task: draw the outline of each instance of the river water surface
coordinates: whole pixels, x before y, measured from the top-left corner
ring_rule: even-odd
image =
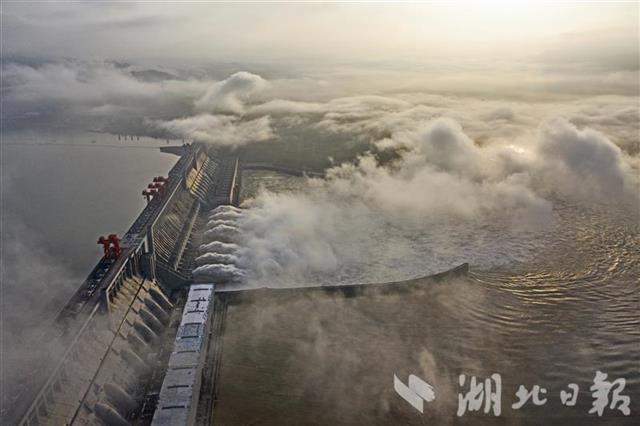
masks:
[[[427,328],[419,342],[411,341],[417,352],[426,351],[430,362],[456,391],[458,374],[475,375],[484,380],[493,373],[501,374],[503,390],[503,417],[534,422],[525,424],[586,424],[597,419],[595,414],[588,414],[593,400],[590,389],[597,371],[607,373],[609,382],[623,377],[627,384],[620,394],[631,397],[631,417],[624,417],[620,410],[607,408],[601,420],[611,425],[640,424],[640,214],[635,206],[588,206],[555,200],[553,204],[553,224],[546,230],[529,236],[502,234],[499,228],[451,228],[452,233],[461,232],[446,241],[447,247],[459,247],[449,259],[437,250],[439,242],[426,230],[405,230],[410,249],[402,251],[402,258],[380,268],[380,262],[389,262],[388,249],[399,230],[383,231],[373,239],[379,242],[374,250],[368,250],[370,263],[349,264],[322,278],[308,277],[308,285],[344,282],[379,282],[404,279],[438,272],[465,261],[470,263],[470,278],[426,289],[426,297],[421,299],[421,326]],[[261,184],[273,191],[295,191],[296,178],[278,176],[268,172],[250,172],[244,176],[245,197],[254,196]],[[518,411],[511,408],[518,385],[523,385],[529,390],[536,384],[547,390],[548,403],[538,408],[530,402]],[[579,396],[575,407],[562,406],[559,395],[571,382],[580,386]],[[477,413],[468,424],[491,422]],[[429,368],[422,368],[422,373],[429,377]]]

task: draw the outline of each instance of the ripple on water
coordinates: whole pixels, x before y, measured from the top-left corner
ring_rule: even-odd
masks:
[[[506,267],[472,273],[471,278],[489,292],[502,292],[521,302],[517,310],[495,298],[485,319],[473,318],[478,321],[485,321],[488,334],[505,330],[505,322],[524,322],[524,329],[506,328],[518,332],[510,337],[511,344],[502,354],[515,359],[527,359],[526,354],[540,353],[542,359],[527,368],[542,368],[547,371],[549,382],[561,388],[562,384],[592,377],[596,370],[607,372],[612,377],[625,377],[627,381],[627,393],[639,398],[640,370],[640,277],[638,223],[638,213],[611,212],[604,209],[590,209],[588,213],[581,212],[580,207],[565,205],[556,211],[557,218],[556,229],[562,234],[545,242],[546,249],[539,253],[535,260],[524,267],[529,272],[519,273]]]

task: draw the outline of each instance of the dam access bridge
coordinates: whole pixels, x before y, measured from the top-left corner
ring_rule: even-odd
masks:
[[[2,416],[2,424],[35,425],[172,425],[247,424],[261,422],[268,424],[304,424],[313,417],[335,423],[323,405],[315,403],[316,392],[334,392],[318,388],[311,393],[299,387],[307,365],[322,363],[323,359],[308,360],[309,355],[300,349],[314,346],[314,312],[347,317],[354,327],[375,333],[368,318],[378,317],[383,322],[396,315],[394,302],[399,296],[412,300],[426,285],[466,274],[469,266],[465,264],[439,275],[395,283],[308,288],[240,290],[226,289],[223,280],[195,283],[193,271],[212,208],[239,205],[243,169],[267,170],[299,176],[321,177],[322,173],[313,173],[265,163],[243,163],[239,157],[196,143],[162,150],[180,156],[166,177],[158,177],[143,191],[149,202],[122,238],[102,238],[106,252],[59,314],[51,335],[42,337],[47,358],[34,368],[33,374],[21,388],[12,390],[12,404]],[[328,339],[335,339],[348,354],[363,348],[361,342],[331,331]],[[263,312],[274,312],[269,328],[263,328]],[[386,390],[385,378],[379,384]],[[248,396],[249,387],[257,391]],[[381,299],[388,301],[381,309]]]

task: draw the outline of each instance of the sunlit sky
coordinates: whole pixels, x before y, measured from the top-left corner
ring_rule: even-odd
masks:
[[[629,52],[637,49],[638,3],[575,3],[504,1],[470,1],[450,3],[404,4],[324,3],[305,4],[297,3],[242,4],[160,3],[129,4],[115,3],[86,4],[82,3],[2,3],[3,53],[9,55],[69,56],[87,58],[117,58],[131,60],[187,60],[198,64],[211,61],[352,60],[379,60],[446,58],[526,57],[552,50],[591,50],[590,54],[612,50]]]

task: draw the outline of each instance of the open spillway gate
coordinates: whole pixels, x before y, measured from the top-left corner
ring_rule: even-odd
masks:
[[[222,204],[237,205],[240,191],[241,168],[237,156],[220,156],[199,143],[180,147],[175,153],[181,157],[169,172],[162,197],[152,198],[121,240],[121,251],[118,258],[102,258],[59,314],[54,324],[55,334],[44,339],[65,349],[51,352],[48,362],[36,367],[31,380],[16,397],[16,402],[2,417],[3,423],[24,425],[105,424],[130,424],[131,412],[143,423],[150,423],[156,405],[153,390],[160,387],[171,348],[164,343],[173,341],[182,315],[180,291],[176,305],[170,301],[171,292],[191,283],[191,270],[208,210]]]

